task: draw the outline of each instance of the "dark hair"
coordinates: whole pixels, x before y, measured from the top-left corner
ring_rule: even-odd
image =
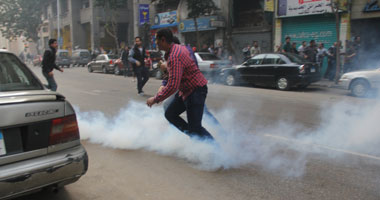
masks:
[[[290,39],[291,39],[288,35],[285,39],[285,40]]]
[[[50,39],[48,42],[49,46],[58,40],[54,39]]]
[[[173,43],[178,44],[180,44],[180,42],[178,38],[179,37],[173,36]]]
[[[142,38],[139,36],[135,37],[135,40],[138,39],[141,41],[142,41]]]
[[[162,39],[163,36],[165,38],[167,43],[169,43],[169,44],[173,42],[173,35],[171,30],[167,28],[162,28],[164,29],[159,29],[161,30],[157,31],[156,35],[157,39]]]

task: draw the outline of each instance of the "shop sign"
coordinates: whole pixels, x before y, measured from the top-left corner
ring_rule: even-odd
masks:
[[[368,2],[365,6],[363,10],[363,12],[369,12],[380,11],[380,7],[378,1],[379,0],[372,0]]]
[[[154,24],[151,28],[151,29],[155,29],[167,27],[176,26],[178,25],[177,20],[177,11],[172,11],[170,12],[166,12],[157,14],[154,19]]]
[[[331,13],[332,12],[331,7],[331,1],[329,0],[278,0],[279,2],[278,15],[281,16],[296,16],[311,15],[327,13]]]
[[[140,19],[139,24],[142,25],[149,23],[149,4],[139,4],[139,11]]]
[[[216,27],[212,27],[211,25],[211,21],[216,21],[218,17],[214,16],[209,16],[211,17],[203,17],[197,18],[198,31],[216,30]],[[179,31],[182,32],[192,32],[196,31],[193,19],[190,19],[181,21],[178,27]]]
[[[269,12],[274,12],[274,0],[265,0],[265,2],[264,11]]]

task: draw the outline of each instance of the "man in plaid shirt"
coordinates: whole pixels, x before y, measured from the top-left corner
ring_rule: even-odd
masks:
[[[147,104],[150,108],[153,104],[161,102],[177,91],[179,91],[175,96],[174,100],[170,104],[165,112],[166,119],[180,130],[191,137],[196,136],[202,139],[214,139],[211,135],[201,124],[205,102],[207,94],[207,81],[203,75],[199,70],[193,59],[192,60],[186,47],[184,46],[173,43],[173,35],[170,29],[165,28],[160,30],[156,34],[156,42],[160,50],[164,50],[166,53],[165,58],[167,61],[167,68],[169,76],[167,85],[157,94],[147,100]],[[180,116],[185,110],[187,114],[187,122],[180,117]]]

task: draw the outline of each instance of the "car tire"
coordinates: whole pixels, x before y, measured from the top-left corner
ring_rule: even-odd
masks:
[[[290,89],[290,83],[288,79],[289,78],[283,77],[279,77],[276,82],[276,88],[283,91],[286,91]]]
[[[368,81],[367,81],[363,79],[358,79],[353,81],[350,88],[351,92],[351,94],[357,97],[366,97],[368,94],[370,89],[370,85],[369,85]]]
[[[91,74],[93,71],[93,70],[91,66],[91,65],[88,66],[88,70]]]
[[[119,67],[115,67],[114,72],[115,75],[120,75],[121,74],[120,71]]]
[[[224,82],[225,84],[229,86],[233,86],[236,85],[236,78],[234,74],[229,74],[227,75],[226,76]]]
[[[102,66],[102,71],[105,75],[106,73],[107,75],[108,71],[105,66]]]

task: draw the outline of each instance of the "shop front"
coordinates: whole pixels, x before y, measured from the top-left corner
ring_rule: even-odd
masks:
[[[323,43],[325,48],[327,49],[333,45],[333,43],[337,41],[337,37],[335,15],[331,12],[330,0],[310,1],[288,0],[279,0],[278,9],[278,17],[279,21],[275,27],[281,30],[280,36],[276,36],[281,39],[276,42],[276,46],[284,45],[286,36],[291,38],[291,43],[296,43],[297,47],[301,45],[303,41],[306,41],[308,45],[311,40],[315,40],[316,44]],[[323,74],[327,67],[326,57],[322,69]],[[344,33],[341,38],[346,38]]]
[[[219,21],[217,16],[211,16],[207,17],[203,17],[197,18],[197,23],[198,27],[200,44],[202,45],[204,44],[208,45],[208,46],[212,44],[215,45],[215,36],[217,33],[217,27],[213,26],[214,22],[221,22]],[[193,19],[188,19],[181,21],[178,26],[179,31],[182,35],[183,36],[185,41],[184,43],[189,44],[193,47],[197,45],[197,38],[195,24]]]
[[[151,43],[152,49],[156,49],[156,38],[155,36],[157,31],[162,28],[167,28],[171,29],[174,35],[178,37],[178,27],[177,29],[178,24],[177,15],[177,11],[172,11],[170,12],[159,13],[155,16],[154,20],[154,24],[155,25],[151,26],[150,34],[151,32]]]

